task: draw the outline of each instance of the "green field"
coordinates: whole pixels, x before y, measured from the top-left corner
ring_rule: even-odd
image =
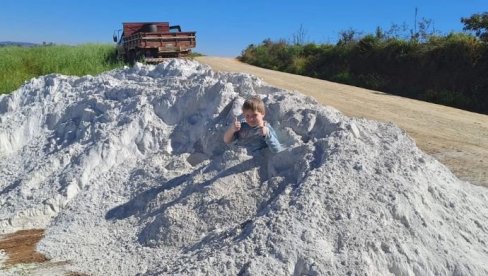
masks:
[[[81,76],[89,74],[95,75],[108,70],[123,66],[124,63],[116,59],[116,51],[115,46],[106,44],[84,44],[79,46],[56,45],[29,47],[20,47],[16,46],[0,47],[0,94],[9,93],[20,87],[26,81],[34,77],[40,76],[52,73]]]

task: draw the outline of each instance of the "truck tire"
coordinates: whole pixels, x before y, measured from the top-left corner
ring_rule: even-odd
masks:
[[[135,56],[136,62],[146,63],[145,62],[145,58],[144,54],[140,48],[137,52],[136,50],[136,58]]]
[[[157,32],[157,25],[155,24],[145,24],[142,28],[142,32],[147,32],[152,33]]]
[[[128,63],[132,66],[136,63],[137,59],[136,61],[136,52],[134,50],[130,50],[127,55],[127,59]]]

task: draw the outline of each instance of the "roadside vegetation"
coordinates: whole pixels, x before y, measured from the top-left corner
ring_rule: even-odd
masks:
[[[20,87],[23,83],[31,78],[53,73],[78,76],[89,75],[95,75],[112,69],[121,67],[129,64],[117,59],[116,54],[116,46],[108,44],[86,44],[74,46],[46,44],[27,47],[19,45],[0,46],[0,94],[4,94],[9,93]],[[190,58],[201,56],[203,55],[197,52],[192,52]]]
[[[28,47],[10,46],[0,47],[0,94],[9,93],[16,89],[26,81],[34,77],[54,73],[69,75],[83,76],[88,74],[95,75],[108,70],[123,66],[124,63],[116,59],[116,50],[113,45],[97,44],[85,44],[77,46],[57,45],[47,45]]]
[[[191,52],[190,56],[189,57],[193,59],[193,58],[197,57],[204,56],[204,54],[197,52]]]
[[[466,32],[452,33],[445,35],[438,34],[431,26],[432,20],[421,19],[414,30],[410,30],[405,26],[392,25],[387,31],[378,27],[374,34],[363,34],[354,30],[348,30],[341,33],[339,41],[335,44],[305,43],[305,32],[302,27],[290,41],[282,39],[275,41],[268,39],[257,45],[250,45],[244,50],[239,58],[243,62],[262,67],[381,91],[402,96],[436,103],[481,113],[488,114],[488,12],[461,19]]]

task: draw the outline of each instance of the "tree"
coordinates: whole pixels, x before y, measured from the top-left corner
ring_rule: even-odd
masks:
[[[305,44],[305,37],[307,32],[306,31],[301,24],[300,27],[297,31],[297,32],[293,34],[292,41],[293,44],[296,45],[301,45]]]
[[[488,12],[484,12],[479,14],[474,14],[470,17],[466,18],[461,18],[461,22],[465,25],[464,26],[463,30],[469,31],[473,31],[477,37],[478,37],[483,41],[488,42]]]
[[[355,42],[359,41],[360,38],[362,33],[351,28],[350,29],[343,31],[339,32],[339,40],[337,43],[337,45],[342,46],[351,44]]]

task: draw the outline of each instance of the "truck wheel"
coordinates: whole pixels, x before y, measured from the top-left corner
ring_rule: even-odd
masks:
[[[136,63],[137,59],[136,61],[136,55],[135,51],[132,50],[128,52],[127,59],[128,63],[132,66]]]
[[[117,49],[116,52],[115,57],[117,61],[123,61],[125,60],[125,56],[124,53]]]
[[[145,57],[143,52],[142,51],[138,51],[136,54],[136,62],[146,63],[145,62]]]
[[[142,31],[144,32],[148,32],[152,33],[157,32],[157,24],[146,24],[142,27]]]

